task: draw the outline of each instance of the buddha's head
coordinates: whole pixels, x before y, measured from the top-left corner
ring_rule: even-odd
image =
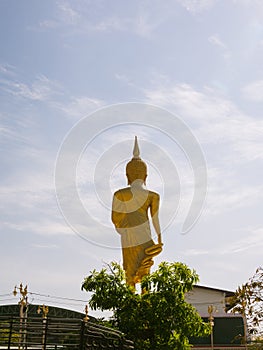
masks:
[[[140,155],[137,138],[137,136],[135,136],[135,142],[133,152],[133,158],[127,163],[126,168],[126,175],[128,180],[128,184],[130,185],[136,180],[141,180],[145,183],[147,175],[147,167],[146,163],[141,160]]]

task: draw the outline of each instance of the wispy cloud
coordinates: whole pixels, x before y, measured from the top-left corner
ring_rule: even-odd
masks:
[[[209,249],[196,248],[186,249],[183,253],[184,256],[207,256],[226,255],[230,255],[243,253],[250,254],[258,254],[259,251],[258,248],[263,247],[263,227],[247,227],[245,235],[244,233],[245,229],[243,227],[238,236],[232,234],[230,239],[228,240],[226,245],[216,247],[214,246]],[[236,239],[233,238],[236,237]]]
[[[240,7],[241,6],[243,6],[246,12],[252,13],[253,15],[259,19],[262,19],[263,13],[263,4],[261,0],[256,0],[252,1],[248,0],[232,0],[234,4],[235,4]]]
[[[152,2],[147,1],[135,5],[136,11],[130,15],[124,14],[120,9],[108,7],[106,3],[103,4],[98,2],[87,7],[87,2],[82,0],[77,1],[73,3],[66,0],[59,0],[57,3],[56,13],[53,18],[44,20],[39,23],[39,29],[45,29],[50,30],[60,28],[70,28],[70,32],[68,34],[72,33],[81,35],[85,34],[89,35],[98,32],[125,32],[134,34],[147,39],[151,38],[155,30],[169,17],[170,17],[173,10],[172,1],[169,1],[169,6],[158,1]],[[65,35],[65,30],[62,34]]]
[[[208,39],[209,42],[214,45],[222,49],[226,49],[227,48],[226,46],[220,38],[218,34],[213,34],[215,35],[210,36]]]
[[[243,185],[241,190],[240,188],[240,184],[236,183],[230,178],[226,175],[227,171],[225,171],[224,178],[224,182],[222,182],[222,177],[219,177],[215,180],[209,178],[209,187],[207,197],[207,201],[205,213],[208,219],[212,215],[216,215],[225,212],[232,212],[240,209],[241,208],[247,208],[251,207],[256,204],[262,202],[263,196],[263,186],[247,185],[248,186]]]
[[[98,31],[98,32],[115,31],[126,31],[130,25],[130,21],[128,19],[122,18],[122,19],[115,16],[111,16],[113,17],[103,19],[97,22],[93,23],[91,23],[85,27],[84,28],[88,29],[95,32]]]
[[[17,100],[20,99],[27,101],[32,101],[36,103],[44,103],[46,107],[50,106],[53,110],[57,109],[67,117],[80,119],[99,108],[103,107],[105,104],[104,100],[87,96],[68,96],[61,83],[50,78],[44,75],[38,75],[30,82],[25,82],[18,76],[5,76],[0,72],[0,85],[5,93],[6,94]],[[22,136],[19,132],[14,130],[7,121],[8,127],[2,122],[0,130],[3,135],[17,140],[21,140]],[[18,119],[16,122],[22,124],[25,120],[30,121],[30,117]],[[28,125],[25,127],[32,127],[32,125]],[[67,102],[60,102],[65,101]]]
[[[44,20],[39,23],[39,29],[48,29],[50,30],[62,28],[65,30],[65,28],[70,28],[70,33],[74,32],[74,34],[89,34],[93,32],[115,31],[121,31],[126,30],[129,25],[129,19],[119,17],[115,14],[107,14],[107,16],[100,14],[102,9],[98,2],[91,7],[89,5],[87,8],[87,3],[81,0],[73,3],[69,1],[65,0],[58,0],[56,3],[56,11],[53,18]],[[62,34],[65,35],[65,32]]]
[[[39,24],[40,30],[41,28],[44,29],[54,29],[58,27],[59,27],[59,23],[57,21],[53,20],[46,20],[39,22]]]
[[[178,0],[176,1],[182,5],[182,6],[186,8],[186,10],[194,14],[197,14],[209,9],[216,3],[216,0]]]
[[[36,234],[48,236],[53,235],[70,235],[74,234],[74,233],[66,223],[61,222],[57,222],[50,220],[44,220],[38,219],[40,220],[34,221],[35,220],[17,222],[15,223],[9,222],[3,223],[3,227],[6,231],[7,229],[11,230],[20,231]]]
[[[44,235],[51,235],[72,234],[72,231],[64,221],[60,213],[56,203],[55,194],[52,175],[49,174],[50,165],[47,165],[45,160],[43,160],[43,168],[37,168],[36,163],[28,169],[21,170],[14,176],[10,175],[6,181],[6,184],[0,188],[1,198],[1,212],[6,219],[2,219],[0,223],[4,230],[12,230]]]
[[[241,91],[244,98],[255,102],[263,102],[263,80],[258,80],[251,82],[242,88]]]
[[[208,217],[228,211],[236,210],[239,208],[250,207],[262,201],[262,197],[263,189],[261,185],[252,182],[248,183],[243,183],[240,179],[238,172],[240,167],[244,166],[248,167],[251,162],[255,162],[254,167],[258,170],[263,159],[263,125],[262,121],[251,118],[243,113],[234,103],[212,89],[208,87],[197,90],[192,86],[185,84],[168,84],[164,81],[161,85],[151,89],[145,90],[146,101],[153,104],[163,106],[177,115],[182,116],[194,133],[204,149],[206,158],[208,159],[208,191],[205,215]],[[215,154],[220,154],[220,157],[215,157]]]
[[[10,126],[6,125],[2,122],[0,126],[1,142],[2,143],[3,143],[16,140],[16,141],[25,142],[28,140],[19,133],[12,128]],[[4,120],[4,117],[3,118]]]
[[[40,75],[30,84],[22,82],[17,79],[1,79],[0,84],[2,85],[2,89],[6,92],[16,96],[35,101],[45,101],[51,99],[55,95],[60,94],[61,87],[59,83],[51,80],[44,75]]]
[[[58,108],[68,115],[70,117],[75,119],[75,118],[79,119],[86,116],[105,105],[105,102],[99,99],[85,96],[81,96],[79,97],[71,97],[70,102],[67,104],[56,103],[56,107]]]
[[[132,26],[131,27],[132,31],[136,34],[142,37],[150,39],[151,38],[153,34],[164,21],[170,14],[167,10],[164,14],[162,10],[162,17],[154,12],[156,11],[160,11],[162,9],[158,8],[153,12],[151,8],[147,8],[147,10],[143,8],[141,8],[138,13],[136,17],[131,21]]]
[[[226,254],[237,253],[237,254],[246,252],[246,253],[250,252],[250,254],[253,254],[255,248],[257,252],[259,247],[263,247],[263,229],[262,227],[259,227],[255,228],[248,228],[246,237],[244,237],[228,245],[222,252],[222,254]]]
[[[50,225],[49,221],[57,222],[60,216],[58,208],[56,204],[52,178],[48,177],[45,173],[40,175],[30,169],[24,172],[20,171],[14,178],[14,175],[10,176],[7,183],[1,187],[1,214],[8,219],[2,219],[2,224],[6,227],[10,224],[14,229],[16,224],[16,229],[27,226],[30,230],[30,222],[34,223],[34,230],[37,223],[43,223],[42,227]],[[39,230],[42,230],[39,225]]]
[[[54,249],[58,248],[58,245],[54,244],[33,244],[31,245],[33,248],[46,249]]]
[[[150,103],[162,106],[169,109],[179,115],[183,116],[193,128],[201,143],[206,143],[231,145],[231,149],[239,154],[238,161],[244,161],[262,158],[263,141],[262,137],[263,129],[263,125],[262,121],[255,120],[246,115],[231,101],[219,94],[213,89],[207,87],[202,90],[198,90],[187,84],[179,84],[167,86],[166,84],[159,87],[145,90],[146,101]]]
[[[14,76],[15,74],[15,70],[16,70],[14,66],[7,63],[0,63],[0,74],[3,75]]]
[[[212,251],[200,249],[194,249],[190,248],[192,249],[188,249],[183,252],[183,255],[186,256],[206,256],[212,253],[210,252]]]
[[[77,24],[81,18],[81,14],[75,9],[73,7],[68,1],[64,0],[60,1],[57,1],[57,4],[59,12],[60,15],[65,22],[72,25],[73,24]]]

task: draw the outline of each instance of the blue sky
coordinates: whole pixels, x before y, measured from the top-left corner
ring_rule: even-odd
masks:
[[[107,205],[115,189],[125,185],[124,164],[130,158],[134,134],[138,134],[142,155],[149,165],[149,187],[163,194],[167,185],[169,196],[163,199],[163,208],[167,199],[172,201],[174,192],[181,190],[181,204],[176,217],[163,234],[164,252],[156,259],[155,266],[161,261],[183,261],[200,274],[200,284],[233,290],[248,279],[262,262],[263,231],[262,222],[262,196],[263,127],[262,114],[263,92],[263,3],[259,0],[227,0],[109,1],[59,0],[34,1],[0,0],[0,34],[1,40],[0,69],[1,187],[1,250],[0,295],[10,293],[16,283],[25,282],[33,292],[86,300],[88,296],[79,289],[83,279],[93,268],[100,269],[104,263],[113,260],[121,262],[121,252],[116,245],[113,249],[90,243],[80,238],[66,222],[57,205],[54,177],[57,155],[64,138],[81,119],[95,112],[90,121],[92,127],[101,131],[87,147],[78,165],[76,180],[79,193],[86,209],[112,232],[113,241],[118,243],[118,237],[110,223],[110,207],[98,200],[95,193],[107,193]],[[136,124],[136,117],[132,125],[113,126],[106,131],[96,111],[115,104],[129,102],[145,103],[163,108],[181,119],[196,136],[206,160],[207,176],[207,195],[203,211],[197,223],[187,235],[181,235],[181,228],[194,188],[193,176],[185,155],[163,132],[169,125],[164,124],[158,130]],[[80,302],[68,302],[63,305],[83,311],[84,305]],[[164,158],[161,149],[171,160],[170,165],[159,167]],[[110,164],[107,169],[98,161],[114,159],[117,165]],[[87,229],[87,235],[95,236],[97,224]],[[94,192],[94,172],[99,186]],[[36,303],[43,302],[32,295],[30,301]],[[45,302],[58,304],[58,300],[47,298]],[[0,303],[13,302],[17,299],[6,301],[1,296]],[[109,114],[105,118],[110,122],[115,119]],[[94,164],[101,165],[96,173]],[[129,121],[124,115],[121,122]],[[169,167],[172,163],[176,171]],[[153,160],[153,148],[156,156]]]

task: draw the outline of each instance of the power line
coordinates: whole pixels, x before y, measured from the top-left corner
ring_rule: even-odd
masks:
[[[34,298],[35,295],[37,299],[41,301],[41,299],[39,298],[37,298],[38,296],[41,297],[47,298],[52,302],[60,304],[64,304],[61,302],[55,301],[58,300],[63,300],[65,305],[73,305],[77,306],[77,304],[70,303],[66,303],[66,301],[71,301],[79,303],[87,303],[88,301],[86,300],[71,298],[46,294],[39,293],[33,292],[28,292],[28,294],[32,296]],[[1,299],[3,297],[5,297],[13,295],[12,291],[11,293],[9,293],[1,294],[0,297],[0,302],[13,300],[15,299],[15,295],[11,300],[10,298],[6,299]],[[50,299],[54,299],[53,301]],[[45,301],[47,301],[46,299]]]
[[[79,308],[79,304],[70,303],[55,301],[55,302],[53,301],[49,301],[52,303],[61,305],[72,306],[78,306]],[[45,303],[49,300],[41,299],[37,298],[36,301],[44,303]],[[33,302],[36,300],[31,301]]]
[[[12,293],[0,294],[0,297],[3,297],[12,295],[14,293],[10,292]]]
[[[47,295],[39,293],[32,292],[28,292],[28,294],[33,295],[49,298],[64,300],[74,301],[78,302],[82,302],[86,303],[87,301],[88,300],[83,300],[79,299],[69,298],[58,296]]]

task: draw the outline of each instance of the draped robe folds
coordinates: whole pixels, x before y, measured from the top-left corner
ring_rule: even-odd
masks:
[[[152,256],[146,253],[144,250],[155,245],[152,239],[149,221],[148,212],[150,210],[151,216],[158,215],[159,203],[159,196],[157,193],[147,190],[142,187],[131,186],[119,190],[114,194],[112,206],[112,220],[118,233],[121,235],[121,239],[123,260],[123,267],[125,271],[127,283],[133,285],[141,281],[142,277],[150,272],[150,268],[153,264]]]

